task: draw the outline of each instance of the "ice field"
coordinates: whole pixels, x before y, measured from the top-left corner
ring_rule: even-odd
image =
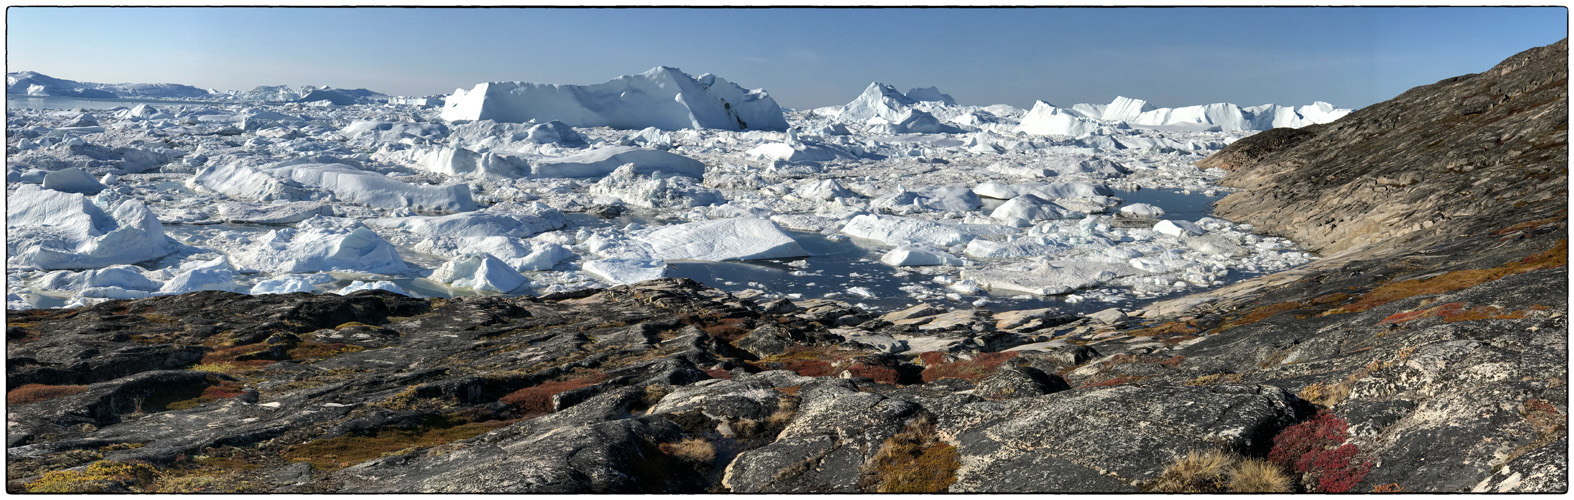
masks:
[[[8,74],[7,208],[7,308],[56,307],[203,290],[249,293],[345,293],[374,287],[414,295],[543,294],[684,275],[746,297],[835,298],[880,310],[927,302],[990,307],[1030,304],[1099,309],[1287,268],[1312,258],[1285,239],[1252,233],[1253,228],[1206,216],[1207,205],[1227,192],[1213,184],[1224,173],[1192,164],[1242,136],[1271,128],[1329,122],[1349,112],[1324,103],[1296,107],[1219,104],[1160,109],[1134,98],[1061,107],[1040,100],[1031,108],[960,105],[935,87],[901,91],[877,82],[842,107],[784,110],[762,89],[748,90],[717,76],[660,67],[593,86],[491,81],[441,97],[393,98],[360,89],[262,87],[244,92],[210,93],[156,86],[114,94],[189,101],[97,100],[71,82],[32,73]]]

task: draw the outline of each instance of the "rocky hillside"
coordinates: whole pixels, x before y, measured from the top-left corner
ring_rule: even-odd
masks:
[[[831,300],[757,303],[679,279],[542,297],[415,299],[380,291],[250,296],[212,292],[105,303],[81,309],[7,313],[7,490],[15,492],[1173,492],[1566,491],[1568,469],[1567,99],[1565,42],[1516,56],[1493,70],[1416,89],[1322,127],[1252,135],[1208,161],[1232,169],[1228,181],[1245,189],[1220,203],[1219,211],[1322,249],[1326,258],[1296,269],[1126,312],[1111,310],[1080,318],[1039,310],[993,313],[922,306],[878,317]]]
[[[1409,90],[1396,98],[1361,109],[1336,122],[1294,130],[1280,129],[1242,139],[1198,165],[1231,170],[1222,183],[1242,190],[1221,200],[1215,207],[1218,216],[1254,224],[1264,231],[1289,237],[1305,247],[1330,254],[1366,245],[1397,249],[1428,245],[1499,229],[1501,223],[1564,217],[1568,193],[1568,49],[1566,41],[1516,54],[1484,73],[1456,77]]]

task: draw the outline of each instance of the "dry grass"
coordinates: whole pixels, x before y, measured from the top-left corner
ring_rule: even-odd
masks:
[[[1189,320],[1182,322],[1168,322],[1155,326],[1131,330],[1125,333],[1130,336],[1137,337],[1154,336],[1152,337],[1194,335],[1203,331],[1196,320]]]
[[[7,392],[6,403],[10,405],[26,404],[73,395],[85,391],[87,386],[81,385],[60,385],[26,384]]]
[[[1161,473],[1160,477],[1149,483],[1143,489],[1148,492],[1169,493],[1206,493],[1221,492],[1228,486],[1230,469],[1236,460],[1231,455],[1219,450],[1209,450],[1201,452],[1192,451],[1179,458]]]
[[[1233,373],[1217,373],[1200,376],[1186,382],[1184,384],[1190,386],[1204,386],[1220,384],[1237,384],[1241,382],[1243,378],[1243,374]]]
[[[1280,466],[1258,458],[1249,458],[1238,461],[1229,473],[1228,491],[1239,493],[1287,493],[1292,491],[1293,481]]]
[[[675,443],[663,443],[658,446],[662,452],[686,461],[704,464],[711,464],[715,459],[716,455],[714,447],[709,441],[695,438],[687,438]]]
[[[315,469],[334,470],[393,453],[450,443],[473,437],[497,429],[518,420],[504,420],[480,422],[467,422],[460,418],[448,417],[434,419],[421,428],[385,428],[369,436],[346,435],[288,446],[280,455],[287,460],[310,463]]]
[[[927,413],[909,422],[903,430],[885,441],[864,468],[860,486],[866,491],[884,493],[930,493],[943,492],[956,481],[956,472],[960,465],[959,454],[955,447],[938,439],[933,419]]]
[[[1293,310],[1304,308],[1304,305],[1298,302],[1285,302],[1256,307],[1242,316],[1231,321],[1220,327],[1220,331],[1226,330],[1240,326],[1260,322],[1280,313]]]
[[[798,413],[798,404],[796,396],[790,396],[779,399],[777,410],[767,417],[765,421],[766,425],[778,432],[786,427]]]
[[[129,464],[109,461],[99,461],[91,464],[83,471],[53,471],[26,485],[26,492],[31,493],[98,493],[128,490],[134,492],[140,491],[156,478],[157,472],[153,467],[142,463]]]
[[[1515,274],[1541,269],[1548,269],[1567,266],[1568,256],[1568,240],[1559,240],[1553,248],[1517,261],[1509,262],[1493,268],[1455,271],[1429,278],[1406,280],[1383,284],[1363,295],[1354,303],[1332,310],[1327,314],[1335,314],[1365,311],[1390,302],[1414,296],[1439,294],[1460,290]]]
[[[1230,452],[1214,449],[1203,451],[1192,451],[1180,457],[1156,479],[1144,486],[1143,491],[1157,493],[1283,493],[1292,491],[1294,482],[1290,476],[1279,466],[1258,458],[1244,458]]]

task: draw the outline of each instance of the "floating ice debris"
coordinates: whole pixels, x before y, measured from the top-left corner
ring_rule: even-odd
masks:
[[[134,200],[123,201],[110,213],[106,213],[83,195],[45,189],[35,185],[24,184],[8,192],[7,245],[10,266],[27,266],[45,269],[83,269],[139,262],[163,256],[173,251],[174,247],[166,239],[163,228],[156,216],[143,204]]]
[[[429,279],[454,287],[504,293],[512,291],[528,283],[528,279],[504,262],[489,254],[481,253],[471,253],[446,262],[435,270]]]
[[[892,266],[926,266],[949,265],[963,265],[962,260],[944,251],[916,246],[900,246],[884,254],[879,261]]]
[[[659,172],[666,174],[702,178],[705,171],[704,164],[691,158],[664,151],[626,146],[616,146],[598,149],[563,157],[546,159],[535,162],[532,168],[532,174],[537,177],[599,178],[612,173],[624,164],[632,164],[634,173],[649,175]]]
[[[651,246],[654,256],[666,260],[720,261],[804,257],[809,255],[796,241],[771,221],[752,218],[729,219],[695,222],[665,227],[638,238]]]
[[[390,281],[378,281],[368,282],[356,280],[349,285],[335,292],[337,295],[347,295],[357,291],[366,290],[385,290],[391,292],[414,297],[419,297],[404,290],[396,284]]]
[[[1191,235],[1199,235],[1206,232],[1196,224],[1188,221],[1170,220],[1163,220],[1156,224],[1152,229],[1156,232],[1170,236],[1174,236],[1178,237],[1184,234]]]
[[[247,248],[235,251],[230,254],[234,263],[243,270],[280,273],[295,273],[329,271],[352,271],[379,274],[399,274],[409,271],[407,266],[394,247],[359,221],[351,219],[316,216],[289,228],[277,229],[256,237]]]
[[[62,192],[83,194],[88,196],[95,195],[108,187],[77,167],[72,167],[56,171],[50,172],[44,176],[42,184],[43,188]]]

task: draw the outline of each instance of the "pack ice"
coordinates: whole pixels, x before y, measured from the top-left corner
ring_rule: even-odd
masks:
[[[1193,163],[1238,138],[1271,127],[1325,123],[1349,112],[1324,103],[1301,106],[1211,104],[1164,109],[1124,96],[1105,104],[968,105],[933,87],[898,88],[875,81],[844,105],[785,111],[763,89],[747,90],[718,76],[661,67],[591,86],[492,81],[444,96],[404,97],[322,86],[270,86],[241,91],[194,91],[171,85],[89,84],[28,73],[8,73],[9,95],[159,97],[170,101],[91,110],[13,109],[8,124],[7,307],[52,307],[199,290],[251,293],[348,293],[370,289],[438,296],[490,293],[540,294],[642,281],[701,266],[788,276],[780,284],[761,284],[754,275],[727,275],[714,285],[761,300],[828,296],[880,308],[906,307],[920,300],[980,304],[1050,295],[1066,303],[1118,304],[1295,265],[1311,258],[1284,239],[1255,234],[1249,227],[1170,209],[1161,201],[1133,202],[1147,190],[1217,196],[1220,171],[1199,169]]]

